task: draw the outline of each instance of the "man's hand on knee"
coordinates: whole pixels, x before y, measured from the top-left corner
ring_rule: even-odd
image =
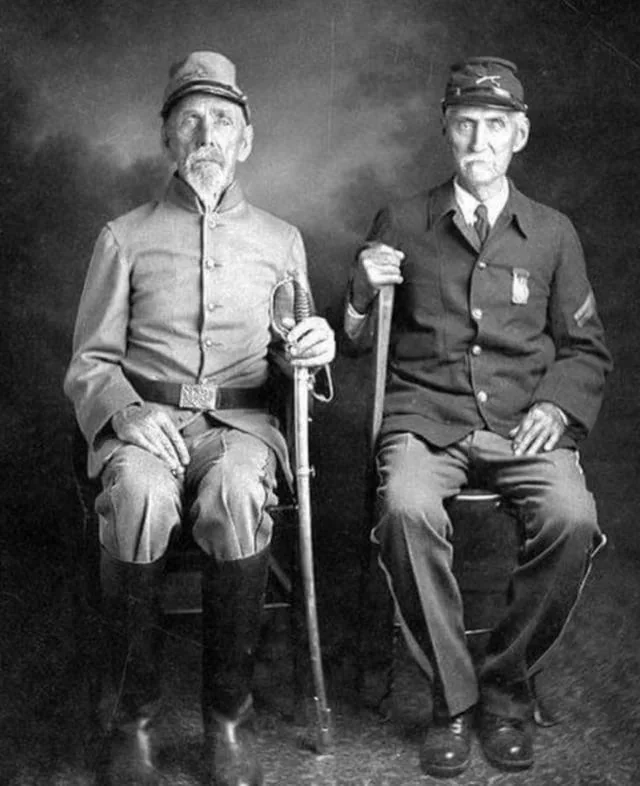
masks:
[[[553,450],[566,429],[567,423],[566,417],[560,408],[549,402],[542,402],[534,405],[529,411],[518,426],[510,431],[510,435],[513,440],[513,450],[516,455],[534,455],[542,450],[546,452]]]
[[[173,474],[180,476],[184,474],[184,470],[190,459],[187,447],[181,434],[166,411],[157,404],[149,403],[130,405],[114,414],[111,420],[112,427],[116,435],[121,441],[135,445],[151,453],[167,463]]]

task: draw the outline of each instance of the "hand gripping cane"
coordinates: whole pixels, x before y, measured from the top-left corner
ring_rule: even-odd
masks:
[[[313,384],[313,378],[307,367],[294,367],[294,420],[295,442],[295,469],[299,524],[299,543],[310,657],[312,668],[315,694],[314,699],[317,721],[316,751],[323,754],[331,745],[331,711],[328,706],[323,672],[315,590],[311,520],[310,479],[308,428],[309,418],[309,394]],[[308,292],[298,279],[294,277],[294,315],[296,324],[311,315],[311,306]]]

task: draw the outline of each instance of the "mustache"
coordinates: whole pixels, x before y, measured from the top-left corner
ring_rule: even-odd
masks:
[[[486,164],[491,164],[493,161],[485,156],[470,155],[468,156],[464,156],[461,161],[462,165],[475,164],[473,163]]]
[[[199,150],[192,153],[188,156],[188,163],[192,164],[196,164],[204,162],[211,162],[221,166],[224,164],[224,158],[219,152],[211,148],[206,148],[208,149]]]

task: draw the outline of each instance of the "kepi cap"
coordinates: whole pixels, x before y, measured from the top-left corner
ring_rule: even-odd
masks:
[[[517,75],[517,67],[513,62],[500,58],[484,56],[469,58],[451,66],[451,72],[445,90],[445,96],[442,102],[443,110],[455,105],[495,106],[512,110],[526,112],[528,107],[524,102],[524,89]]]
[[[241,106],[247,123],[251,122],[247,97],[237,85],[235,65],[224,55],[208,51],[196,51],[171,66],[169,73],[169,80],[164,93],[161,115],[165,120],[175,104],[186,95],[197,92],[220,96]]]

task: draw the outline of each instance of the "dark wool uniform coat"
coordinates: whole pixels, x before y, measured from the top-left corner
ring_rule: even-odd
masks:
[[[451,445],[475,429],[488,429],[506,437],[533,404],[544,401],[555,403],[568,416],[569,426],[558,446],[571,448],[590,431],[600,408],[605,378],[611,364],[578,236],[568,217],[521,194],[510,181],[508,200],[482,250],[473,230],[466,224],[456,203],[452,180],[428,192],[390,205],[377,214],[367,242],[382,242],[404,252],[403,282],[396,290],[382,434],[411,431],[437,446]]]

